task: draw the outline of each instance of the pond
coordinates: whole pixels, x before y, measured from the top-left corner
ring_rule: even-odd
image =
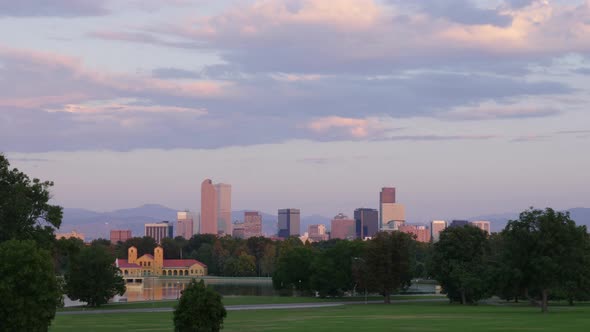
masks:
[[[190,281],[190,278],[175,278],[165,277],[161,278],[153,277],[147,277],[137,280],[141,282],[127,283],[127,289],[125,293],[121,298],[126,298],[128,302],[159,300],[173,299],[177,299]],[[272,280],[269,278],[235,278],[213,277],[206,277],[202,279],[215,290],[222,295],[229,296],[231,295],[236,296],[272,296],[277,294],[272,286]],[[119,301],[119,298],[114,298],[115,302]]]

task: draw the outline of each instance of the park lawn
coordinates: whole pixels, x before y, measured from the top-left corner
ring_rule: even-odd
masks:
[[[447,303],[406,303],[390,305],[373,304],[365,305],[349,305],[323,308],[303,309],[241,311],[229,311],[224,331],[300,331],[304,330],[323,331],[443,331],[516,331],[520,330],[539,331],[588,331],[590,326],[590,306],[558,307],[551,307],[548,314],[541,314],[538,308],[523,306],[509,306],[489,305],[469,306],[451,305]],[[172,331],[172,313],[133,313],[131,314],[116,314],[60,315],[56,317],[50,332],[73,331],[97,332],[117,330],[128,331]]]
[[[334,302],[362,302],[366,299],[363,297],[353,297],[331,298],[324,299],[309,297],[290,297],[268,296],[224,296],[223,301],[224,305],[248,305],[271,304],[309,303]],[[122,309],[151,308],[173,308],[176,304],[178,300],[161,300],[163,301],[140,302],[116,303],[104,305],[99,308],[70,307],[59,309],[59,311],[75,311],[103,309],[115,310]],[[397,300],[432,299],[440,299],[445,297],[438,295],[400,295],[391,297],[393,301]],[[379,301],[384,299],[378,296],[376,297],[368,297],[368,301]]]

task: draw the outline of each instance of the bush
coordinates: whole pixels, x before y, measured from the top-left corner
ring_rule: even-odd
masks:
[[[216,332],[221,330],[223,326],[223,321],[227,314],[222,302],[220,295],[212,289],[207,287],[202,279],[199,283],[194,278],[184,291],[182,291],[182,295],[174,311],[174,321],[175,331],[182,332]]]

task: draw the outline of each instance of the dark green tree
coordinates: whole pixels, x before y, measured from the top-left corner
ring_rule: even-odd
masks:
[[[116,249],[119,258],[127,258],[128,252],[129,247],[134,246],[137,248],[138,254],[138,258],[145,254],[153,254],[154,250],[157,246],[157,244],[154,238],[146,236],[142,237],[134,237],[129,239],[125,241],[123,246]]]
[[[532,208],[521,213],[518,220],[510,220],[502,233],[505,243],[507,264],[509,264],[510,269],[518,273],[518,280],[525,289],[528,296],[538,295],[542,312],[547,312],[550,292],[569,294],[569,298],[573,300],[573,294],[587,292],[589,275],[588,266],[588,234],[585,226],[577,226],[567,213],[557,212],[550,208],[540,210]]]
[[[35,242],[30,240],[24,241],[11,240],[0,243],[0,331],[30,331],[35,332],[47,331],[50,324],[55,315],[56,309],[61,302],[61,293],[57,284],[51,257],[48,251],[39,248]]]
[[[193,279],[184,291],[182,291],[182,295],[178,303],[175,308],[173,321],[174,320],[175,331],[180,332],[219,332],[223,327],[223,322],[227,314],[222,302],[221,296],[212,289],[206,286],[203,280],[197,282]]]
[[[384,302],[388,304],[391,303],[390,298],[391,293],[398,291],[409,286],[412,278],[415,240],[410,234],[399,232],[380,232],[371,240],[367,244],[366,253],[364,259],[366,266],[367,277],[366,282],[369,289],[381,293],[384,297]]]
[[[288,291],[295,289],[301,292],[306,292],[310,290],[310,278],[312,273],[311,266],[313,252],[311,248],[303,246],[298,246],[285,251],[281,255],[278,259],[276,269],[272,276],[273,286],[275,289]]]
[[[440,240],[434,244],[431,258],[428,269],[432,277],[438,281],[451,301],[457,301],[463,304],[476,302],[486,296],[490,292],[489,283],[486,278],[489,268],[487,261],[489,246],[486,233],[480,229],[472,226],[446,228],[440,235]]]
[[[114,264],[114,258],[104,246],[91,246],[82,249],[79,254],[73,257],[69,270],[65,273],[65,284],[66,293],[72,300],[80,300],[93,307],[107,303],[109,299],[116,295],[123,295],[125,291],[125,284],[119,269]]]
[[[276,263],[277,251],[276,245],[271,242],[265,246],[264,253],[260,260],[260,276],[264,276],[267,277],[271,276],[274,272]]]
[[[333,242],[333,245],[325,247],[326,249],[322,250],[314,256],[311,269],[312,270],[311,283],[312,288],[317,291],[321,297],[330,296],[341,296],[347,291],[353,290],[356,285],[353,276],[353,259],[364,255],[364,251],[365,243],[361,241],[338,240]]]
[[[62,208],[48,203],[51,197],[49,189],[53,186],[53,182],[47,181],[43,182],[38,179],[31,179],[25,174],[16,169],[11,169],[8,160],[0,153],[0,243],[11,239],[24,240],[35,240],[41,248],[51,249],[54,241],[54,231],[60,227],[62,218]]]
[[[54,251],[54,260],[55,270],[57,274],[62,275],[67,271],[71,262],[72,257],[78,254],[84,246],[84,242],[77,238],[61,238],[55,242]]]

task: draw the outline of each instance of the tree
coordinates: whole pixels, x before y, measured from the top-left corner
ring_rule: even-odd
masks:
[[[260,276],[266,276],[266,277],[270,276],[274,273],[276,261],[277,249],[275,245],[271,242],[272,243],[267,244],[264,249],[264,253],[261,259],[260,266]]]
[[[526,289],[527,296],[536,293],[541,297],[541,312],[548,312],[548,299],[551,291],[565,290],[573,302],[573,294],[577,292],[587,292],[589,279],[588,234],[585,226],[576,226],[575,222],[570,219],[569,213],[557,212],[550,208],[543,210],[530,208],[520,214],[519,219],[509,221],[502,233],[505,241],[507,262],[512,270],[517,271],[520,276],[519,280]]]
[[[384,302],[390,304],[390,294],[410,285],[412,277],[412,269],[414,256],[413,249],[415,241],[410,234],[399,232],[380,232],[367,244],[366,253],[364,259],[366,266],[368,276],[366,281],[369,289],[380,292],[384,297]]]
[[[82,249],[78,255],[74,256],[70,265],[70,269],[65,273],[66,293],[72,300],[80,300],[88,303],[88,306],[99,306],[106,303],[115,295],[123,295],[125,291],[125,284],[123,279],[120,274],[120,270],[114,265],[114,257],[109,253],[107,249],[101,246],[90,246]]]
[[[487,233],[478,228],[470,226],[446,228],[440,235],[440,240],[434,245],[429,267],[430,275],[439,282],[451,301],[458,301],[462,304],[472,303],[476,302],[488,294],[488,282],[483,278],[487,275],[488,267],[486,258],[489,252],[488,248]]]
[[[53,182],[47,181],[43,182],[38,179],[31,179],[25,174],[16,169],[11,169],[8,160],[0,153],[0,243],[11,239],[26,240],[35,240],[41,248],[50,249],[54,240],[54,231],[60,226],[62,218],[62,207],[48,204],[50,197],[49,189],[53,186]]]
[[[50,253],[44,249],[40,249],[34,241],[29,240],[25,241],[10,240],[0,244],[0,330],[7,331],[47,331],[50,324],[55,315],[56,309],[61,302],[61,294],[56,279]]]
[[[353,259],[363,256],[364,242],[360,241],[356,241],[338,240],[326,249],[315,255],[312,264],[311,287],[318,292],[320,297],[331,296],[342,296],[345,292],[355,288],[355,281],[352,274],[353,268]]]
[[[220,331],[223,327],[223,321],[227,314],[222,302],[221,296],[213,290],[205,285],[203,280],[197,282],[193,279],[182,293],[179,303],[175,306],[174,317],[175,332],[215,332]]]
[[[61,238],[55,242],[54,251],[54,258],[55,272],[62,275],[68,270],[73,256],[77,255],[84,246],[84,242],[80,239],[76,238]]]
[[[137,247],[138,258],[145,254],[153,254],[154,250],[157,246],[157,244],[154,238],[147,236],[142,237],[134,237],[126,240],[122,248],[118,248],[117,253],[118,251],[118,258],[127,258],[128,253],[128,249],[132,246]]]
[[[274,288],[280,290],[291,290],[294,288],[301,292],[310,290],[310,278],[312,273],[311,264],[313,255],[312,248],[301,246],[292,248],[288,251],[284,251],[278,260],[276,268],[272,278]]]

